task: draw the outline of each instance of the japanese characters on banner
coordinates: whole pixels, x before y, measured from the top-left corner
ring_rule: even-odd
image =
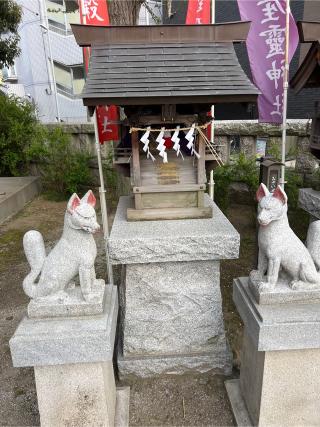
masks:
[[[188,7],[186,19],[186,23],[187,25],[198,24],[209,24],[210,22],[210,18],[211,0],[189,0],[188,3]]]
[[[119,140],[119,128],[118,124],[119,120],[119,112],[117,106],[97,106],[96,111],[99,139],[100,145],[107,141],[115,141]],[[80,15],[82,24],[91,25],[104,26],[109,25],[109,17],[106,0],[79,0]],[[90,48],[84,48],[83,50],[85,71],[88,73],[90,53]]]
[[[238,0],[238,4],[242,21],[252,21],[247,40],[247,48],[253,79],[255,84],[262,93],[258,98],[259,122],[282,123],[283,105],[283,81],[285,57],[286,10],[286,0]],[[298,45],[298,29],[292,16],[290,13],[289,34],[289,62],[290,62]]]

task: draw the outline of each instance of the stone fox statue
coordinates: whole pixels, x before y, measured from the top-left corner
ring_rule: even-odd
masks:
[[[320,267],[320,241],[318,241],[320,234],[320,221],[316,221],[309,231],[307,244],[311,251],[304,245],[289,226],[287,215],[287,196],[282,188],[279,185],[274,192],[270,193],[265,185],[261,184],[257,192],[259,232],[258,237],[259,247],[258,270],[258,277],[262,279],[267,271],[267,282],[260,282],[259,289],[264,290],[272,289],[277,284],[280,267],[291,277],[291,288],[304,290],[316,288],[320,288],[320,274],[317,270],[315,264]]]
[[[23,240],[24,251],[31,268],[31,272],[26,277],[23,282],[23,288],[26,294],[31,298],[42,297],[52,295],[60,291],[65,289],[75,276],[79,273],[80,283],[83,297],[88,302],[92,296],[92,288],[96,282],[94,264],[97,252],[96,245],[92,234],[98,231],[100,227],[97,221],[94,207],[97,200],[90,189],[81,200],[76,194],[73,194],[68,202],[64,222],[63,235],[47,257],[42,236],[38,231],[32,230],[25,234]],[[40,274],[39,282],[35,282]]]

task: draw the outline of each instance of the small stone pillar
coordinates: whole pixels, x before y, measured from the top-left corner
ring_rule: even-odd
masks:
[[[118,310],[117,290],[115,286],[107,285],[105,291],[101,311],[96,303],[74,303],[71,296],[69,303],[60,303],[57,299],[53,301],[49,299],[32,300],[29,305],[28,310],[29,315],[22,320],[10,342],[10,347],[14,367],[34,367],[36,385],[41,424],[42,427],[81,426],[115,426],[116,405],[118,405],[112,361]],[[121,427],[127,423],[122,420]]]
[[[241,363],[240,380],[231,380],[226,382],[226,386],[236,420],[238,425],[265,427],[272,426],[291,427],[295,426],[306,427],[319,425],[320,419],[320,407],[319,403],[320,389],[320,291],[296,291],[277,284],[273,291],[255,296],[248,278],[239,278],[234,281],[233,298],[245,326]]]
[[[133,200],[129,197],[120,198],[109,241],[109,253],[113,264],[123,264],[123,279],[120,290],[120,328],[121,340],[118,352],[118,369],[121,377],[130,376],[149,377],[161,374],[182,374],[192,372],[229,372],[231,368],[231,359],[226,340],[222,312],[222,305],[220,287],[220,259],[238,258],[240,236],[227,219],[206,194],[205,203],[213,207],[213,217],[208,219],[173,220],[126,222],[126,212]]]

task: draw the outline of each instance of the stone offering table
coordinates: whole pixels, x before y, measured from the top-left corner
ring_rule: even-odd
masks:
[[[98,314],[81,313],[83,309],[83,304],[76,308],[74,304],[70,306],[72,315],[62,313],[59,307],[55,312],[62,317],[51,317],[56,310],[51,305],[50,317],[40,317],[36,310],[36,301],[30,301],[29,314],[38,314],[32,317],[24,317],[10,341],[10,347],[14,367],[34,367],[38,401],[41,425],[50,427],[71,426],[100,426],[127,425],[124,419],[119,422],[119,417],[123,416],[123,399],[128,399],[128,392],[116,391],[112,362],[118,309],[117,288],[109,285],[105,287],[104,304],[102,313]],[[39,303],[39,311],[47,308]],[[117,407],[121,409],[122,413],[117,413]],[[81,314],[76,317],[73,312]]]
[[[238,258],[240,239],[238,233],[208,196],[205,200],[206,205],[213,207],[213,218],[206,219],[126,222],[126,212],[133,202],[129,196],[120,199],[109,241],[109,252],[112,264],[123,264],[123,278],[120,290],[120,331],[121,337],[118,353],[118,364],[120,376],[134,375],[140,377],[146,377],[161,374],[181,374],[189,372],[204,372],[212,370],[219,372],[225,372],[231,369],[230,353],[227,346],[223,322],[220,286],[220,259]]]
[[[280,426],[284,427],[295,426],[303,427],[320,425],[320,407],[319,403],[320,387],[320,290],[315,290],[306,292],[291,290],[277,285],[273,291],[260,296],[260,305],[251,291],[248,278],[239,278],[234,281],[234,301],[244,323],[245,328],[242,352],[240,380],[232,380],[225,382],[234,413],[238,425],[255,426]]]

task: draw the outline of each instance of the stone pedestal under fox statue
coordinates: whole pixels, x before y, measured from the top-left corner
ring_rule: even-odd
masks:
[[[320,266],[320,220],[312,223],[309,228],[307,240],[307,247],[303,244],[290,227],[287,215],[287,195],[279,185],[274,192],[270,193],[265,185],[261,184],[257,192],[259,232],[258,237],[259,250],[258,265],[258,270],[254,270],[250,275],[251,282],[255,283],[260,291],[272,291],[277,284],[280,271],[287,277],[289,286],[295,290],[305,290],[320,289],[320,274],[318,270]]]
[[[78,273],[82,295],[86,302],[95,301],[101,294],[101,289],[104,285],[104,281],[96,279],[94,264],[97,253],[96,243],[92,235],[100,229],[94,207],[97,202],[93,193],[90,189],[81,200],[77,194],[73,194],[68,202],[65,216],[62,237],[47,256],[42,235],[37,231],[33,230],[29,231],[24,235],[23,242],[24,250],[31,269],[30,273],[26,276],[23,282],[23,289],[28,296],[33,299],[45,297],[51,297],[67,288]]]

